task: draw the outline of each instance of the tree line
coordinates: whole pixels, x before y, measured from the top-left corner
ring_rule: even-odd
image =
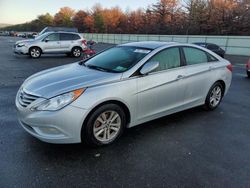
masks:
[[[99,4],[97,4],[89,10],[82,10],[76,11],[68,7],[61,8],[54,16],[47,13],[43,15],[39,15],[36,20],[22,24],[15,25],[4,28],[3,30],[16,31],[40,31],[47,26],[53,26],[74,27],[78,28],[80,32],[93,33],[119,33],[124,34],[128,33],[135,34],[151,34],[200,35],[250,35],[250,0],[187,0],[179,2],[178,0],[159,0],[154,4],[149,5],[147,8],[142,9],[142,8],[132,11],[123,11],[118,7],[108,8],[104,8]]]

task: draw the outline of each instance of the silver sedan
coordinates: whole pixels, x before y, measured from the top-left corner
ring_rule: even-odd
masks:
[[[43,141],[53,143],[75,143],[84,142],[93,145],[105,145],[114,142],[122,133],[124,129],[183,110],[202,105],[208,110],[216,109],[227,92],[230,86],[232,77],[232,65],[226,60],[204,48],[189,44],[158,42],[135,42],[116,46],[101,53],[87,60],[42,71],[26,79],[18,91],[16,98],[16,104],[19,122],[27,132]]]

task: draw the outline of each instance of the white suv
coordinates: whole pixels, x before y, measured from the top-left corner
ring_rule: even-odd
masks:
[[[33,58],[38,58],[42,55],[40,54],[51,53],[66,53],[67,55],[71,55],[74,57],[79,57],[82,55],[82,51],[86,48],[86,41],[79,33],[67,32],[48,32],[39,36],[34,39],[17,41],[14,46],[14,52],[18,54],[27,54],[31,56]]]

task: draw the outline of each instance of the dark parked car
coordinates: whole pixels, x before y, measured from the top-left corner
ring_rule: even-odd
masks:
[[[216,44],[201,42],[196,42],[198,43],[193,43],[200,46],[201,46],[210,50],[222,57],[224,58],[225,52],[224,50],[217,45]]]

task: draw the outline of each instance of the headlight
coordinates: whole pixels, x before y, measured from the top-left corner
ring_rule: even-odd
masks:
[[[18,46],[16,47],[22,47],[26,45],[24,43],[20,43],[16,45]]]
[[[86,90],[84,89],[79,89],[54,97],[50,99],[48,99],[38,104],[31,108],[31,110],[44,111],[54,111],[59,110],[61,109],[75,100]]]

